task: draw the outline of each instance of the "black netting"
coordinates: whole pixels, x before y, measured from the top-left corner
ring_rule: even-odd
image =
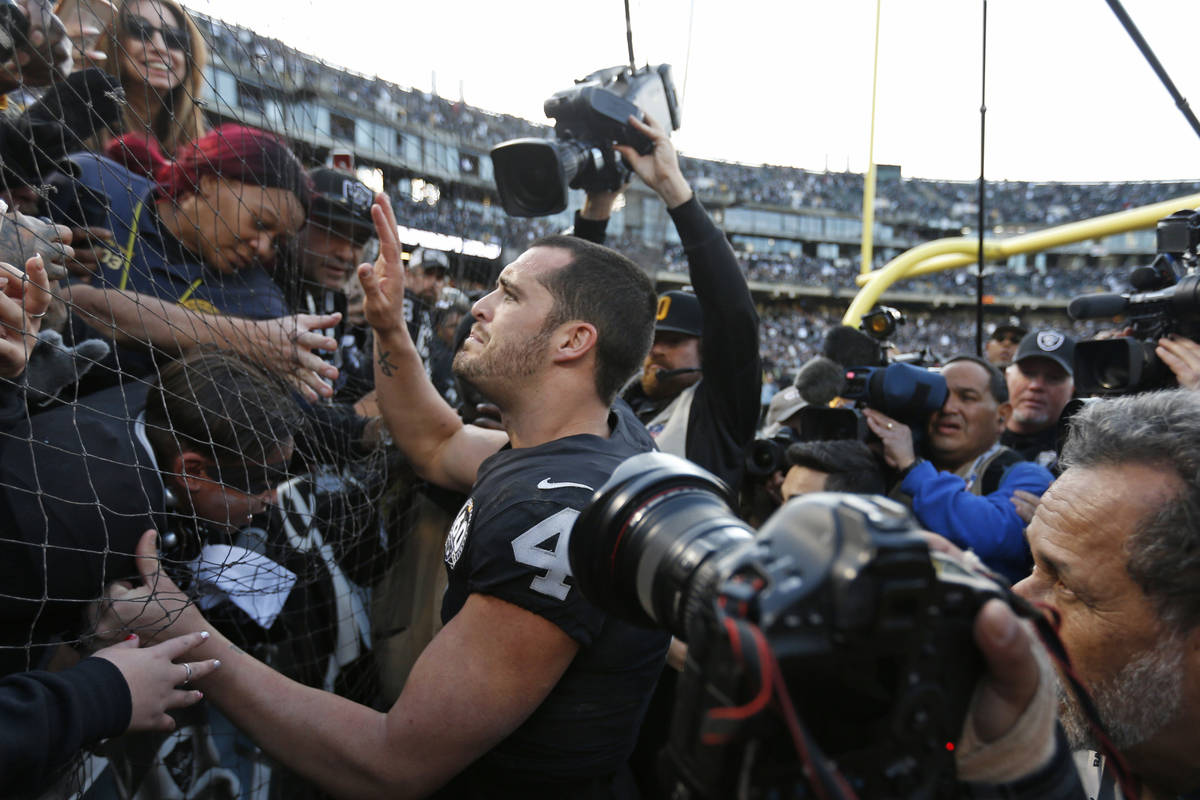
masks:
[[[232,642],[295,680],[383,709],[395,699],[416,656],[438,627],[441,536],[458,500],[417,481],[388,440],[373,405],[371,343],[353,270],[375,246],[369,209],[375,191],[387,189],[405,226],[412,275],[406,313],[430,372],[447,398],[457,404],[457,388],[449,374],[449,335],[470,306],[466,293],[493,280],[500,249],[498,213],[490,234],[456,242],[444,236],[479,214],[440,194],[437,183],[399,165],[406,138],[396,129],[344,113],[368,98],[337,90],[340,72],[311,57],[162,0],[131,0],[111,9],[87,0],[52,5],[30,0],[1,22],[20,32],[2,79],[9,103],[0,122],[4,214],[0,216],[0,261],[10,265],[0,315],[3,324],[0,444],[0,674],[64,670],[127,633],[106,628],[102,596],[113,582],[139,582],[134,553],[145,530],[155,529],[162,567]],[[37,791],[93,797],[297,797],[317,794],[307,783],[277,767],[208,703],[179,710],[174,734],[130,734],[87,747],[63,768],[40,774]],[[404,111],[406,91],[377,83],[371,98]],[[54,297],[41,314],[40,264],[48,271]],[[0,788],[0,795],[37,793],[19,780]]]

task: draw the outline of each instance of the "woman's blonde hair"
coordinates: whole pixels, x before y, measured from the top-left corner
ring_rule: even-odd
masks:
[[[187,32],[190,50],[185,54],[186,73],[181,83],[162,98],[161,107],[150,120],[143,120],[127,106],[123,114],[124,132],[138,134],[151,133],[168,158],[173,158],[180,148],[203,135],[208,129],[200,104],[200,93],[205,79],[204,69],[208,61],[208,49],[199,29],[183,7],[173,0],[153,0],[172,13]],[[121,74],[123,21],[130,0],[119,0],[119,10],[112,22],[100,37],[97,47],[108,56],[103,69],[123,82],[126,78]]]

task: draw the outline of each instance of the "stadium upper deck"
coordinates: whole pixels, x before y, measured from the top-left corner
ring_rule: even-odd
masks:
[[[248,29],[194,14],[215,56],[208,69],[205,100],[212,115],[242,120],[281,132],[296,141],[315,160],[323,160],[332,149],[352,150],[358,164],[379,169],[384,186],[398,198],[402,218],[414,226],[518,249],[536,236],[569,225],[569,213],[541,220],[513,220],[498,205],[487,151],[499,141],[524,136],[553,136],[551,128],[343,70]],[[864,175],[685,158],[685,170],[738,249],[760,295],[799,296],[815,285],[844,287],[833,295],[852,295],[862,229],[860,217]],[[997,303],[1022,305],[1057,304],[1080,292],[1119,289],[1129,268],[1154,254],[1154,232],[1145,231],[1017,258],[992,268]],[[986,206],[989,233],[997,234],[1084,219],[1200,191],[1200,182],[1071,184],[1050,182],[1002,181],[987,184]],[[978,216],[975,183],[906,178],[879,182],[876,204],[876,266],[922,241],[973,231]],[[656,203],[642,203],[635,188],[625,209],[615,215],[609,233],[625,247],[633,248],[646,266],[669,272],[681,263],[673,250],[674,232]],[[909,281],[896,287],[903,294],[946,301],[964,297],[973,285],[962,272]]]

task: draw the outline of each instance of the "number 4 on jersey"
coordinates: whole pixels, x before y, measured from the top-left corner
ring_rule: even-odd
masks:
[[[529,586],[533,590],[564,601],[571,587],[564,582],[571,574],[568,556],[568,546],[571,529],[580,512],[574,509],[565,508],[534,526],[511,542],[515,561],[534,568],[548,570],[545,575],[534,578]],[[557,536],[552,550],[541,546]]]

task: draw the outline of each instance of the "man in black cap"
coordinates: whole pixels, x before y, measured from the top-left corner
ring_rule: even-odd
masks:
[[[343,321],[324,333],[339,342],[339,349],[328,358],[341,371],[335,389],[339,400],[354,401],[369,391],[373,385],[367,328],[351,326],[346,319],[348,306],[346,290],[358,264],[362,262],[365,245],[375,233],[369,211],[374,197],[372,190],[349,172],[320,166],[309,171],[314,191],[307,223],[298,235],[293,268],[276,270],[276,279],[286,290],[293,312],[314,314],[342,313]]]
[[[1054,330],[1041,330],[1028,333],[1021,341],[1014,360],[1005,373],[1012,409],[1000,442],[1019,452],[1025,459],[1049,468],[1053,467],[1057,460],[1059,421],[1064,408],[1073,395],[1073,357],[1075,342],[1071,336]]]
[[[998,368],[1003,370],[1013,362],[1014,355],[1022,339],[1028,331],[1017,317],[1011,317],[1008,321],[996,326],[984,346],[984,355],[989,362]]]
[[[412,252],[408,261],[407,276],[403,305],[404,314],[408,329],[428,375],[433,377],[430,357],[434,332],[433,313],[447,279],[450,265],[448,256],[445,252],[431,248],[419,247]]]
[[[310,171],[314,192],[308,223],[299,235],[300,263],[304,282],[342,292],[362,258],[364,246],[374,233],[370,213],[373,191],[353,175],[345,171],[321,167]]]

